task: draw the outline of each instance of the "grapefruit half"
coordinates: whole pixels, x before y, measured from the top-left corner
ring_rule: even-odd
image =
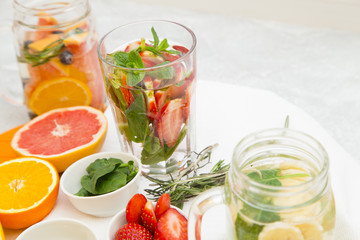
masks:
[[[11,143],[12,148],[21,156],[31,156],[40,158],[51,162],[59,172],[63,172],[69,166],[76,161],[86,156],[99,151],[103,144],[107,128],[107,120],[103,112],[88,106],[78,106],[76,107],[63,108],[52,110],[35,118],[21,128],[15,133]]]

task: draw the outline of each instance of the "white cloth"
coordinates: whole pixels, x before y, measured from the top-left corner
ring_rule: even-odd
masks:
[[[219,148],[215,151],[214,160],[224,159],[230,163],[233,149],[240,139],[251,132],[267,128],[283,127],[286,116],[290,115],[290,127],[308,133],[320,141],[329,153],[330,159],[330,169],[337,210],[337,219],[334,239],[349,240],[355,240],[360,239],[360,231],[358,226],[360,211],[360,194],[358,185],[360,181],[360,165],[353,159],[325,132],[321,126],[300,109],[271,92],[267,91],[212,82],[199,81],[197,87],[197,107],[196,111],[197,119],[197,151],[211,144],[220,143]],[[55,207],[46,219],[65,217],[78,219],[91,227],[95,232],[99,240],[105,239],[108,225],[111,218],[99,218],[86,215],[76,210],[60,191]],[[120,147],[117,138],[111,112],[107,110],[106,114],[109,119],[109,127],[104,145],[101,151],[119,151]],[[210,240],[221,240],[221,232],[208,227],[209,235],[203,239]],[[7,240],[14,240],[21,231],[15,231],[5,230]],[[207,222],[213,222],[213,217],[217,214],[216,225],[224,224],[219,218],[218,213],[210,214]],[[142,181],[141,190],[146,186],[146,182]],[[189,205],[183,210],[187,213]]]

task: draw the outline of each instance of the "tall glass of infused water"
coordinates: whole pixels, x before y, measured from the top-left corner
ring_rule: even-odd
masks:
[[[31,117],[41,114],[55,108],[83,105],[88,105],[103,111],[106,107],[105,102],[106,96],[99,62],[96,50],[98,39],[95,26],[95,22],[91,12],[88,0],[13,0],[14,18],[13,29],[16,53],[19,65],[19,70],[24,92],[24,101]]]
[[[189,239],[200,239],[201,218],[206,209],[215,204],[224,203],[229,207],[232,217],[229,224],[233,230],[232,238],[240,240],[250,239],[259,240],[304,240],[317,239],[328,240],[333,239],[333,234],[335,223],[335,205],[328,174],[329,166],[329,161],[327,153],[320,143],[309,135],[289,129],[272,129],[254,133],[242,139],[235,149],[225,187],[212,190],[197,198],[192,205],[189,217]]]
[[[195,54],[196,44],[196,37],[190,29],[178,23],[167,21],[142,21],[121,26],[111,31],[102,38],[98,47],[99,56],[101,60],[106,90],[116,123],[121,149],[134,155],[141,159],[144,172],[161,177],[166,177],[169,173],[175,174],[187,163],[183,160],[195,149],[195,106],[196,58]]]

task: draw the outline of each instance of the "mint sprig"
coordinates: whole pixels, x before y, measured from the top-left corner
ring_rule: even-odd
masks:
[[[137,50],[133,50],[129,53],[119,51],[114,54],[114,58],[115,64],[122,67],[129,68],[143,68],[145,67],[140,55]],[[145,71],[138,71],[130,70],[132,71],[128,71],[127,80],[127,85],[130,86],[134,86],[141,82],[145,75]]]

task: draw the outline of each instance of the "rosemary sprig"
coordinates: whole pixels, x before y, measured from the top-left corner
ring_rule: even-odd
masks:
[[[147,175],[144,175],[147,179],[154,183],[149,186],[157,186],[153,189],[144,189],[147,193],[153,196],[149,198],[156,201],[164,192],[170,194],[171,204],[180,208],[183,208],[183,204],[190,198],[194,197],[207,190],[213,187],[222,186],[225,182],[225,178],[231,164],[225,164],[223,159],[217,162],[208,173],[198,173],[199,170],[209,164],[211,159],[211,154],[213,149],[218,144],[207,147],[199,153],[194,153],[196,156],[196,160],[188,166],[179,172],[179,176],[174,180],[170,174],[171,180],[162,180],[156,179]]]

